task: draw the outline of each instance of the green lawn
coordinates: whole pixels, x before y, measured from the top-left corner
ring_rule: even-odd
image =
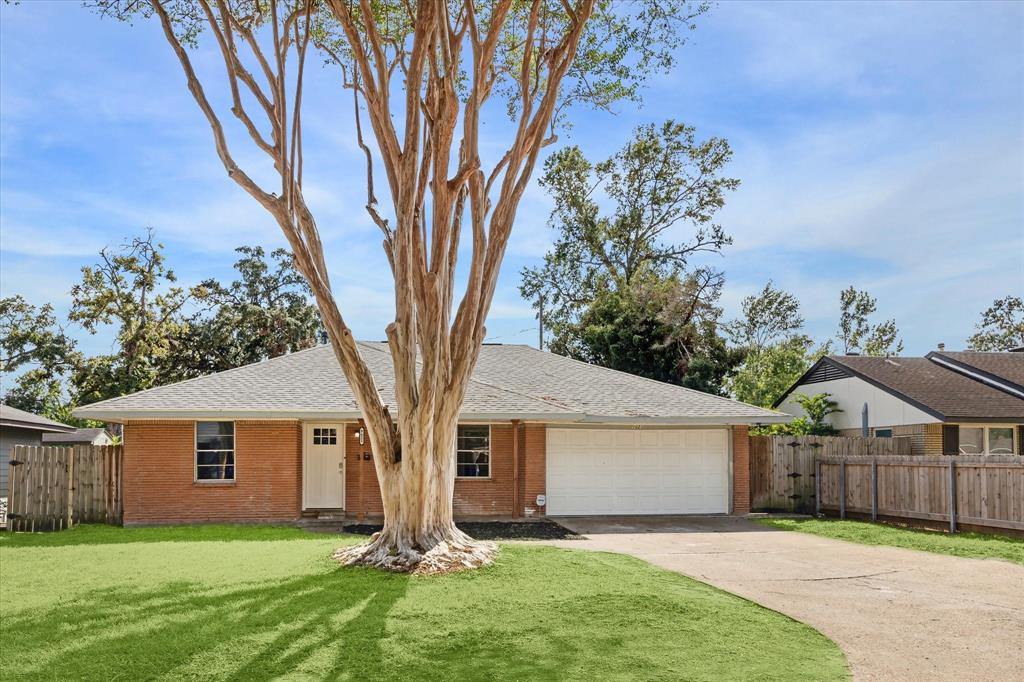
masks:
[[[734,596],[628,557],[519,544],[503,544],[497,563],[485,569],[439,577],[412,577],[339,566],[328,557],[333,548],[357,538],[317,535],[294,529],[221,527],[132,529],[84,526],[63,533],[0,536],[0,669],[6,679],[223,679],[476,680],[633,679],[658,680],[847,679],[844,656],[833,643],[815,630]]]
[[[983,559],[1002,559],[1024,565],[1024,538],[1010,537],[992,534],[961,532],[950,534],[938,531],[901,527],[861,521],[818,519],[759,519],[757,523],[774,528],[808,533],[841,540],[873,545],[886,545],[963,557]]]

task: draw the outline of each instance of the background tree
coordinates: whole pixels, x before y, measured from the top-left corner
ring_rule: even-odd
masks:
[[[670,67],[682,34],[707,5],[648,0],[625,4],[594,1],[383,2],[328,0],[149,0],[91,0],[101,12],[130,21],[139,14],[155,16],[182,67],[190,92],[211,126],[216,150],[229,176],[277,220],[316,299],[334,352],[359,404],[372,448],[385,516],[383,531],[368,544],[338,552],[341,561],[427,572],[474,566],[491,560],[494,545],[472,542],[452,521],[456,425],[465,390],[479,352],[500,266],[519,204],[542,147],[553,140],[552,126],[567,116],[571,104],[587,104],[607,108],[619,99],[636,97],[640,83],[654,69]],[[317,225],[303,194],[302,76],[310,46],[342,70],[343,82],[354,95],[355,132],[368,166],[367,210],[381,231],[395,286],[395,321],[386,329],[395,377],[395,405],[385,405],[334,298]],[[232,111],[257,151],[267,156],[278,178],[265,185],[237,163],[230,138],[206,92],[187,46],[196,45],[202,31],[208,31],[226,69]],[[493,95],[503,98],[515,132],[504,152],[487,168],[480,152],[479,129]],[[464,220],[471,237],[470,260],[461,301],[456,292],[456,260]],[[387,210],[376,199],[373,161],[381,162],[391,203]],[[376,148],[365,143],[360,116],[364,106]]]
[[[635,129],[633,139],[611,158],[595,163],[586,159],[578,146],[566,148],[548,157],[540,183],[556,202],[549,224],[559,232],[541,267],[522,270],[521,294],[529,301],[544,296],[546,316],[556,337],[564,326],[576,320],[600,288],[621,292],[638,280],[670,278],[685,272],[690,257],[699,252],[719,253],[731,240],[713,220],[715,212],[724,205],[725,192],[735,189],[740,181],[720,175],[733,154],[726,140],[717,137],[697,143],[694,129],[670,120],[661,126],[647,125]],[[691,238],[682,242],[666,242],[663,237],[682,223],[693,229]],[[611,215],[602,215],[600,205],[603,199],[615,206]]]
[[[976,326],[976,333],[967,339],[970,350],[983,351],[1006,351],[1016,348],[1024,347],[1024,300],[1017,296],[1009,296],[995,300],[991,306],[983,312],[980,322]]]
[[[549,346],[553,352],[625,372],[716,394],[722,394],[724,377],[743,357],[734,350],[729,349],[715,331],[716,322],[722,311],[715,305],[722,285],[720,273],[700,269],[682,281],[675,276],[664,279],[649,276],[621,290],[599,289],[578,321],[564,326]]]
[[[804,319],[800,312],[800,304],[795,295],[774,287],[773,283],[770,279],[762,290],[756,294],[744,297],[741,303],[742,316],[724,325],[723,329],[727,338],[736,345],[752,351],[758,351],[775,344],[787,341],[794,336],[798,335],[804,324]]]
[[[777,288],[769,281],[760,292],[744,298],[741,304],[742,316],[722,326],[728,339],[745,352],[743,364],[728,378],[728,390],[738,400],[768,408],[819,358],[829,352],[829,343],[814,352],[812,339],[801,332],[804,323],[798,299],[794,295]]]
[[[4,404],[65,422],[69,417],[71,398],[66,389],[66,380],[81,362],[81,354],[77,351],[75,342],[58,323],[51,304],[35,307],[19,295],[0,299],[0,389]]]
[[[698,143],[693,128],[671,120],[659,127],[650,124],[636,129],[632,140],[611,158],[595,163],[586,159],[578,146],[561,150],[547,159],[541,182],[556,202],[549,222],[559,233],[541,268],[524,268],[520,290],[525,299],[544,302],[546,326],[550,331],[550,350],[619,370],[720,393],[722,380],[739,359],[718,336],[716,325],[721,312],[716,305],[724,281],[721,273],[709,268],[688,268],[690,257],[701,252],[719,253],[730,241],[721,226],[713,222],[715,212],[724,205],[724,194],[738,185],[738,181],[721,175],[732,154],[727,142],[717,137]],[[664,237],[683,225],[693,229],[689,240],[669,243]],[[601,213],[604,203],[614,206],[610,214]]]
[[[851,285],[840,293],[840,319],[837,337],[845,355],[853,352],[874,356],[898,355],[903,349],[903,342],[898,337],[898,331],[895,321],[891,319],[872,326],[867,318],[877,311],[877,300],[866,292],[857,290]]]
[[[211,314],[205,317],[202,311],[193,316],[174,340],[175,350],[167,355],[168,364],[161,370],[161,381],[177,380],[225,370],[313,347],[321,340],[323,329],[318,310],[311,300],[311,291],[305,279],[296,269],[290,252],[279,248],[270,253],[270,262],[260,246],[243,246],[235,249],[242,256],[234,265],[240,277],[226,286],[215,279],[207,279],[193,289],[195,303]]]
[[[179,338],[187,324],[184,308],[193,294],[176,285],[176,274],[165,266],[162,245],[154,241],[153,233],[150,229],[145,236],[131,238],[117,248],[104,247],[100,252],[98,264],[82,267],[82,281],[71,288],[72,303],[68,319],[79,324],[92,335],[102,327],[111,326],[116,330],[116,348],[114,353],[88,358],[76,368],[74,382],[77,387],[79,405],[149,388],[164,382],[159,374],[174,346],[174,339]]]
[[[730,394],[738,400],[763,407],[770,408],[810,366],[828,352],[828,347],[813,349],[813,340],[803,335],[796,335],[788,339],[766,347],[748,352],[743,363],[728,380],[727,385]]]

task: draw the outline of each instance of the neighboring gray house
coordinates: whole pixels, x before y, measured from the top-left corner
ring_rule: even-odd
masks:
[[[44,433],[42,437],[42,443],[49,445],[58,445],[62,446],[81,445],[95,445],[100,446],[113,444],[113,440],[104,428],[80,428],[70,432],[62,433]]]
[[[37,415],[2,404],[0,404],[0,497],[8,497],[8,467],[12,446],[17,445],[42,445],[44,434],[75,432],[74,427],[47,419]]]

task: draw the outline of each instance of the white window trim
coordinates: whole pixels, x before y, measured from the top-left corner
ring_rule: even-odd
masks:
[[[955,425],[960,429],[971,428],[981,428],[983,431],[983,451],[980,453],[967,453],[959,452],[959,442],[958,445],[958,455],[972,455],[981,454],[988,455],[992,454],[1003,455],[1011,454],[1021,456],[1021,445],[1018,441],[1018,433],[1017,424],[985,423],[959,423]],[[990,448],[989,433],[992,428],[999,429],[1010,429],[1012,438],[1012,453],[993,453]]]
[[[238,477],[237,462],[237,425],[234,420],[226,419],[198,419],[193,422],[193,483],[197,485],[230,485],[235,483]],[[216,422],[231,423],[233,427],[232,432],[232,440],[234,447],[230,451],[233,456],[233,464],[232,462],[233,475],[233,479],[198,479],[198,424]],[[206,452],[227,452],[227,450],[207,450]]]
[[[480,426],[485,424],[473,423],[457,423],[455,455],[456,454],[456,480],[479,481],[491,480],[493,476],[493,451],[492,424],[486,424],[488,431],[488,474],[486,477],[476,476],[458,476],[458,427],[465,426]]]

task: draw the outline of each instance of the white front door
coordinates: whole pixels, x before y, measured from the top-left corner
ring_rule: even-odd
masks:
[[[728,513],[728,437],[726,429],[660,430],[547,428],[547,471],[546,490],[548,515],[686,514]]]
[[[344,439],[345,425],[338,423],[306,423],[304,427],[304,465],[303,469],[304,485],[304,508],[313,509],[344,509],[345,475],[345,452]]]

